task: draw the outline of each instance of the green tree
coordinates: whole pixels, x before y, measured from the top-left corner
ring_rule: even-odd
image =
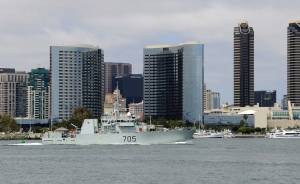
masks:
[[[4,115],[0,115],[0,131],[3,132],[9,132],[18,131],[20,127],[17,125],[15,120],[10,116],[6,114],[2,114]]]
[[[243,134],[250,134],[255,132],[255,129],[254,128],[246,127],[241,127],[238,129],[238,133],[239,132]]]
[[[260,127],[256,127],[255,130],[255,132],[260,133],[262,132],[262,129]]]
[[[92,112],[86,108],[84,107],[80,107],[75,109],[71,118],[69,121],[65,122],[68,125],[66,126],[70,126],[71,123],[75,125],[80,128],[81,127],[84,120],[84,119],[88,119],[93,118]]]

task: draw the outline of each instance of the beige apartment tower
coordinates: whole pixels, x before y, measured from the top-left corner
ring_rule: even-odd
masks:
[[[28,74],[24,72],[17,72],[16,73],[14,69],[4,68],[0,68],[0,114],[7,114],[13,117],[26,117],[27,115],[27,90]]]

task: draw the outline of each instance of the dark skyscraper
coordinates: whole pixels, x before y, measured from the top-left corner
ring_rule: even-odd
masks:
[[[250,106],[254,105],[254,33],[253,28],[249,26],[247,22],[240,22],[238,27],[234,27],[234,105],[243,107],[246,106]]]
[[[273,91],[255,91],[255,104],[259,104],[260,107],[273,107],[276,102],[276,90],[271,90]]]
[[[294,21],[289,23],[289,25],[287,29],[288,34],[287,41],[287,98],[296,106],[300,106],[300,21],[296,22]]]
[[[117,76],[126,75],[132,74],[132,65],[129,63],[121,63],[105,62],[104,65],[104,77],[105,83],[104,87],[105,91],[105,95],[107,93],[112,93],[114,90],[112,83],[113,83],[113,78]]]
[[[126,104],[128,107],[128,104],[133,103],[138,103],[142,101],[143,99],[143,75],[141,74],[130,74],[132,75],[128,75],[118,76],[113,79],[113,88],[116,89],[117,84],[122,96],[125,98],[126,98]]]
[[[104,64],[103,66],[104,57],[103,50],[99,49],[83,52],[82,79],[82,94],[83,98],[82,99],[82,106],[88,109],[92,112],[94,118],[98,118],[102,115],[104,98]]]

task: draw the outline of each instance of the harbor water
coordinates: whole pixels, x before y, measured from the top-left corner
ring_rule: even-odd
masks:
[[[109,184],[180,184],[184,183],[189,184],[238,184],[242,183],[269,184],[285,183],[294,184],[300,183],[300,139],[260,139],[256,138],[250,139],[245,138],[241,139],[236,138],[234,139],[200,139],[191,141],[194,144],[158,145],[91,145],[87,146],[69,145],[11,146],[8,145],[19,141],[0,141],[0,184],[39,184],[43,183],[52,184],[65,184],[67,183],[78,184],[86,183]]]

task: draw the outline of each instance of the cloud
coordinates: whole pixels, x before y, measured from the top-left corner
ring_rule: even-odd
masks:
[[[298,18],[300,1],[292,0],[288,2],[281,0],[275,2],[270,0],[255,0],[251,1],[231,0],[220,1],[216,0],[163,0],[142,1],[138,0],[112,0],[108,1],[100,0],[75,1],[69,0],[52,1],[29,0],[23,1],[11,0],[0,2],[0,67],[14,67],[20,70],[29,70],[34,67],[49,66],[49,45],[62,44],[84,43],[98,45],[104,49],[105,61],[117,62],[121,61],[133,63],[135,72],[142,72],[143,60],[142,50],[145,45],[158,44],[167,42],[173,44],[186,41],[197,40],[205,44],[205,79],[208,87],[221,92],[224,101],[232,102],[233,84],[233,28],[242,19],[247,19],[250,25],[254,27],[255,33],[255,89],[278,89],[279,98],[286,91],[286,28],[289,20]]]

